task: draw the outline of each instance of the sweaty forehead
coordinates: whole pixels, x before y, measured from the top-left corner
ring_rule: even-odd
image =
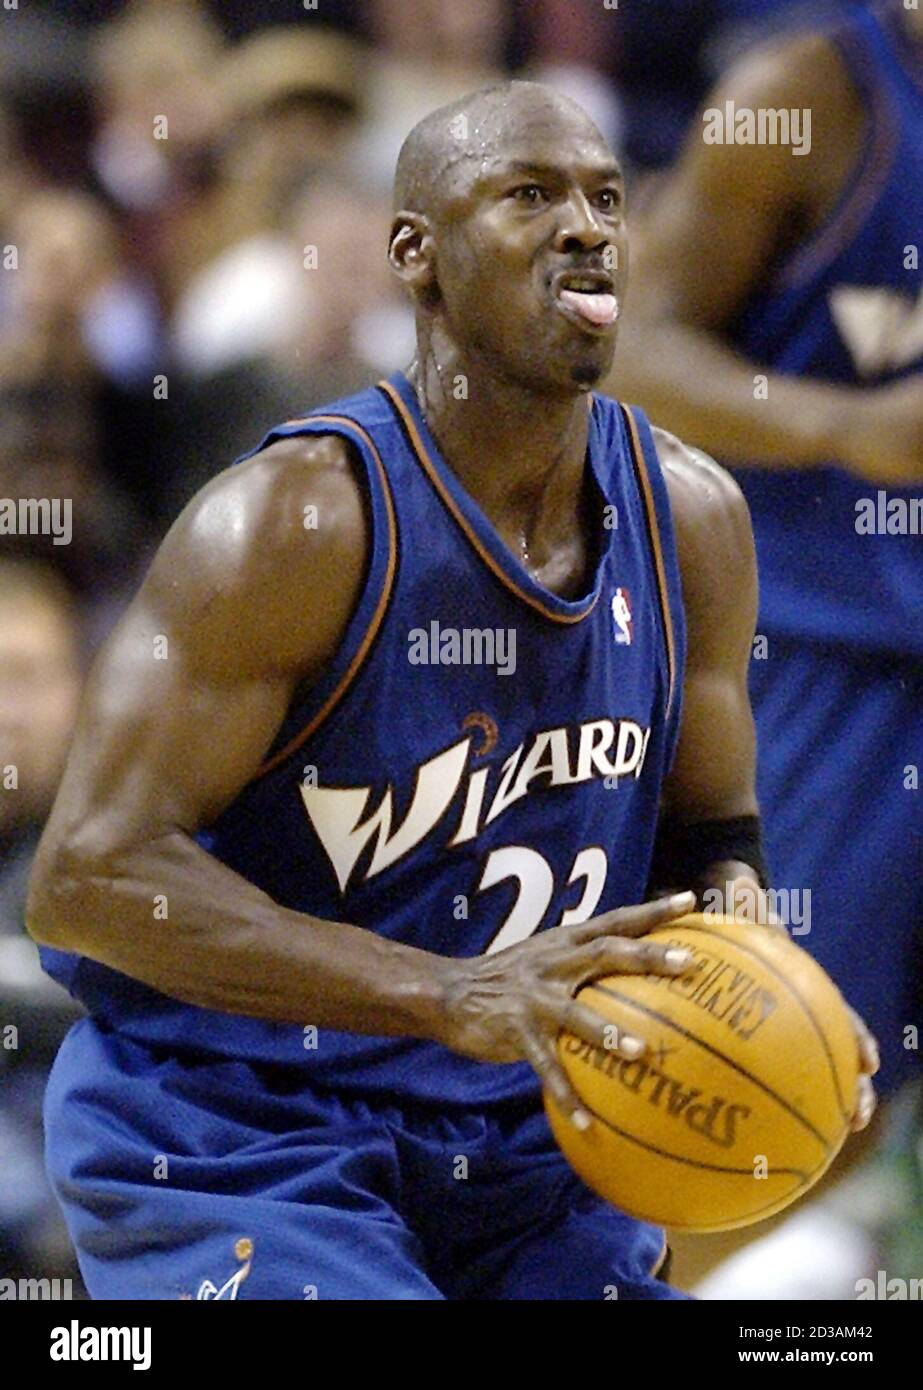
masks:
[[[490,109],[474,116],[469,125],[468,136],[448,172],[453,193],[467,192],[479,182],[512,167],[525,167],[531,164],[570,166],[577,163],[611,162],[612,157],[604,138],[586,114],[570,103],[549,98],[503,109]]]
[[[586,112],[571,100],[544,86],[523,83],[510,85],[508,96],[502,92],[473,103],[469,114],[469,126],[472,137],[491,141],[592,139],[605,146],[603,137]]]
[[[409,207],[411,197],[417,211],[435,211],[437,207],[467,196],[483,181],[500,175],[505,169],[537,165],[567,168],[577,165],[611,165],[614,161],[609,146],[593,122],[577,104],[539,84],[511,83],[506,87],[490,90],[434,113],[412,134],[402,159],[395,191],[398,206]]]

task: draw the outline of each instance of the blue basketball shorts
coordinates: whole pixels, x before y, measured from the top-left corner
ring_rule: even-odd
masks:
[[[878,1038],[883,1063],[875,1087],[885,1096],[918,1071],[923,1037],[923,669],[909,661],[889,660],[768,635],[768,659],[751,661],[751,689],[758,731],[758,788],[772,888],[801,894],[810,889],[810,920],[790,924],[794,941],[805,948],[826,970]]]
[[[86,1018],[71,1029],[52,1068],[45,1101],[47,1162],[89,1293],[99,1299],[480,1299],[650,1300],[685,1298],[657,1277],[667,1251],[662,1230],[631,1219],[591,1193],[569,1169],[535,1100],[491,1114],[373,1103],[320,1092],[294,1070],[155,1052]]]

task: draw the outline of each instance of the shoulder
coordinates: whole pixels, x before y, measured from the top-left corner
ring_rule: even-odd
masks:
[[[666,483],[678,539],[689,545],[738,541],[743,542],[752,536],[748,507],[740,488],[730,473],[705,452],[687,444],[662,428],[652,426],[652,433]]]
[[[791,148],[780,140],[739,145],[732,139],[705,140],[702,123],[726,119],[726,113],[801,111],[808,151],[837,163],[835,156],[845,151],[851,156],[865,118],[864,105],[845,60],[830,31],[810,28],[777,36],[746,51],[726,69],[706,99],[700,121],[694,123],[687,147],[703,181],[710,181],[732,205],[759,186],[762,198],[781,199],[786,193],[808,196],[817,177],[818,158],[793,158]]]
[[[165,538],[160,559],[168,561],[173,557],[195,560],[190,577],[205,585],[212,580],[243,587],[277,572],[281,577],[290,565],[310,567],[347,550],[351,555],[364,535],[363,503],[356,463],[350,446],[338,436],[287,437],[250,458],[219,473],[191,500]]]
[[[667,488],[672,515],[687,618],[698,628],[722,621],[753,623],[756,599],[756,559],[748,503],[732,476],[704,451],[684,443],[664,429],[651,428]]]
[[[218,474],[189,503],[166,535],[142,590],[143,601],[198,636],[232,631],[239,648],[251,650],[256,668],[277,663],[283,668],[297,667],[300,651],[335,646],[361,591],[369,539],[360,464],[343,438],[332,435],[284,438],[249,459]]]
[[[359,497],[353,449],[338,435],[284,437],[243,462],[224,469],[200,491],[187,508],[186,524],[200,525],[212,521],[221,522],[227,509],[240,508],[236,520],[243,523],[242,537],[270,522],[287,535],[300,503],[317,505],[321,501],[343,505]]]
[[[851,86],[847,69],[831,29],[820,27],[798,27],[775,36],[748,49],[730,64],[720,79],[709,100],[735,97],[739,102],[743,97],[751,105],[788,103],[795,104],[802,100],[807,104],[821,92],[828,96],[846,94]]]

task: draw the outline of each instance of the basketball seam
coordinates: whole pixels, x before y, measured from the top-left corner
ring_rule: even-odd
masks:
[[[776,1211],[783,1210],[812,1185],[815,1180],[828,1168],[832,1159],[828,1155],[822,1163],[805,1175],[801,1170],[777,1168],[769,1170],[775,1174],[790,1174],[800,1180],[794,1190],[772,1201],[750,1213],[744,1221],[734,1218],[730,1226],[726,1223],[713,1227],[710,1223],[706,1230],[694,1223],[657,1222],[674,1230],[710,1231],[716,1232],[737,1227],[751,1222],[762,1213],[772,1214]],[[753,1175],[751,1168],[735,1169],[705,1163],[660,1149],[622,1130],[588,1105],[587,1109],[602,1125],[626,1140],[669,1160],[684,1163],[706,1171],[722,1172],[732,1175]]]
[[[783,1210],[794,1202],[799,1195],[810,1189],[829,1167],[833,1160],[829,1157],[804,1177],[804,1181],[799,1184],[794,1191],[781,1198],[777,1198],[751,1213],[744,1222],[731,1217],[731,1224],[723,1223],[719,1226],[709,1227],[711,1232],[737,1228],[750,1222],[765,1212],[766,1218]],[[703,1229],[692,1223],[669,1222],[670,1228],[676,1230],[689,1230],[698,1231]],[[784,1170],[774,1170],[778,1172],[795,1172],[795,1170]],[[751,1170],[741,1170],[746,1172]]]
[[[620,1128],[584,1101],[584,1105],[597,1120],[614,1133],[656,1155],[703,1170],[727,1174],[753,1177],[752,1167],[736,1168],[700,1161],[694,1158],[664,1150]],[[801,1170],[790,1168],[776,1168],[769,1170],[774,1174],[791,1175],[799,1179],[799,1187],[809,1181],[811,1175]]]
[[[729,942],[761,962],[793,995],[798,1001],[816,1032],[828,1063],[842,1120],[847,1126],[853,1117],[845,1107],[836,1070],[826,1037],[811,1008],[796,988],[771,962],[761,955],[750,945],[735,941],[712,928],[697,926],[693,928],[687,928],[716,938],[720,941]]]
[[[632,1007],[680,1033],[688,1040],[695,1043],[720,1060],[771,1098],[805,1127],[820,1143],[826,1155],[833,1146],[821,1132],[805,1117],[768,1085],[754,1076],[735,1061],[704,1040],[697,1037],[678,1024],[653,1009],[598,983],[593,983],[589,987]]]

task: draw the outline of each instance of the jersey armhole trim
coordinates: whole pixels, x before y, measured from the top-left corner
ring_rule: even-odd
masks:
[[[870,65],[865,51],[852,32],[828,36],[846,71],[848,79],[866,106],[867,124],[858,158],[847,175],[842,192],[827,217],[775,277],[774,284],[778,289],[792,289],[822,272],[855,237],[878,203],[892,171],[898,144],[898,120],[890,95],[874,85],[870,76],[863,82],[863,71]]]
[[[314,415],[287,422],[285,428],[301,425],[337,425],[339,432],[350,432],[360,438],[374,463],[387,521],[387,562],[381,589],[374,611],[345,672],[319,708],[298,734],[262,764],[252,780],[256,782],[275,770],[303,745],[323,724],[343,698],[356,679],[366,660],[384,619],[392,594],[397,566],[397,528],[395,508],[389,482],[379,451],[368,432],[350,417],[331,415]],[[373,536],[371,550],[373,555],[375,542]],[[370,492],[373,480],[369,478]],[[374,512],[374,494],[371,501]]]
[[[621,402],[621,408],[629,430],[632,462],[644,506],[650,550],[656,577],[668,671],[668,694],[665,720],[669,721],[673,709],[677,671],[675,635],[660,530],[654,498],[637,421],[631,408]]]

